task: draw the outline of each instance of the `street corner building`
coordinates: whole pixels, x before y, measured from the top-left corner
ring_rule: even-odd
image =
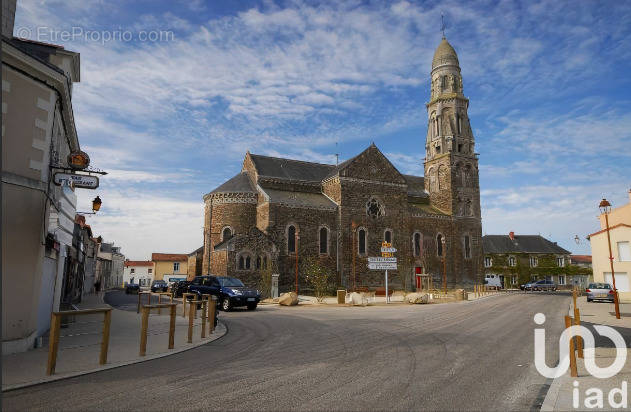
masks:
[[[478,155],[473,148],[475,143],[467,112],[469,101],[463,94],[463,84],[458,58],[454,49],[444,37],[435,52],[432,63],[430,100],[427,104],[428,124],[425,147],[424,176],[403,175],[373,143],[356,156],[336,165],[315,163],[246,153],[241,172],[204,196],[205,208],[203,272],[237,277],[250,286],[259,286],[262,274],[269,272],[278,274],[279,292],[294,290],[297,270],[299,291],[310,290],[301,269],[302,261],[315,259],[328,270],[336,287],[373,288],[384,286],[384,273],[367,269],[367,257],[380,256],[381,243],[385,241],[397,249],[398,269],[392,272],[390,287],[413,288],[415,274],[431,274],[435,283],[441,280],[445,270],[449,287],[467,286],[481,281],[482,256],[480,198],[478,171]]]

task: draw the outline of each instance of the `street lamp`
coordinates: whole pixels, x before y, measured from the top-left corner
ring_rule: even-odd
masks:
[[[96,198],[93,199],[92,204],[92,212],[76,212],[79,214],[95,214],[99,211],[102,204],[102,202],[99,196],[97,194]]]
[[[446,269],[446,239],[444,235],[441,238],[442,247],[443,267],[443,289],[445,294],[447,294],[447,290]]]
[[[608,215],[611,210],[611,205],[604,197],[599,205],[600,212],[605,215],[607,237],[608,241],[609,255],[610,265],[612,277],[614,297],[614,301],[616,317],[618,319],[620,319],[618,292],[616,286],[613,259],[612,251],[611,247],[610,230],[608,219]]]

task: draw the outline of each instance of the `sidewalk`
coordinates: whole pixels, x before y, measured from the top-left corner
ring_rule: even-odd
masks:
[[[578,378],[572,378],[569,371],[561,377],[554,380],[549,389],[541,409],[543,411],[553,411],[561,410],[565,411],[582,410],[621,410],[612,408],[609,404],[608,399],[609,392],[615,388],[621,389],[623,381],[627,383],[627,389],[631,380],[631,350],[629,346],[631,342],[631,304],[620,304],[621,319],[619,321],[612,313],[614,309],[613,304],[601,302],[586,303],[586,296],[577,298],[577,305],[580,311],[581,324],[593,330],[590,326],[596,324],[614,327],[624,338],[627,344],[627,360],[621,372],[609,379],[599,379],[592,376],[585,369],[583,359],[577,359]],[[615,359],[616,350],[610,340],[599,336],[594,332],[596,344],[595,358],[597,366],[602,367],[610,365]],[[603,408],[586,408],[584,399],[594,395],[585,391],[591,388],[597,388],[603,391]],[[574,381],[578,382],[578,408],[573,407]],[[573,308],[570,304],[569,315],[573,317]],[[620,402],[620,396],[616,396],[615,402]]]
[[[2,387],[3,391],[103,370],[166,356],[187,350],[207,343],[222,337],[227,331],[226,326],[219,322],[214,332],[205,338],[201,340],[201,316],[194,320],[193,343],[187,343],[188,319],[182,316],[182,308],[179,304],[176,320],[174,349],[168,350],[168,340],[169,322],[168,309],[162,309],[162,315],[158,315],[155,309],[149,318],[146,357],[139,356],[141,316],[134,312],[112,309],[112,316],[107,364],[99,365],[98,361],[100,350],[103,314],[76,316],[76,321],[61,329],[55,375],[46,376],[48,352],[48,334],[44,337],[42,347],[26,352],[2,356]],[[79,307],[81,309],[110,307],[95,295],[90,295]]]

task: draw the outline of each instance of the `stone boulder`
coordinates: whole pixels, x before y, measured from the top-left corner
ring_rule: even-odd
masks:
[[[407,295],[406,294],[405,300],[407,303],[414,304],[425,304],[430,302],[429,294],[425,293],[411,293]]]
[[[296,293],[294,292],[287,292],[289,293],[284,293],[278,298],[278,302],[280,305],[289,306],[293,306],[298,304],[298,297]]]
[[[364,295],[364,294],[356,292],[352,292],[347,298],[349,302],[350,303],[355,306],[363,306],[367,305],[367,300]]]

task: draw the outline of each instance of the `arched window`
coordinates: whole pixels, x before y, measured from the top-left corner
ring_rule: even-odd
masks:
[[[319,231],[319,253],[322,254],[327,254],[328,252],[328,229],[325,227],[321,227]]]
[[[239,256],[238,264],[238,268],[241,270],[243,270],[245,265],[244,264],[244,258],[243,256]]]
[[[251,260],[250,256],[247,256],[245,260],[245,268],[246,270],[250,270],[251,268]]]
[[[442,234],[438,234],[436,238],[437,250],[437,255],[439,256],[443,256],[443,236]]]
[[[510,256],[508,260],[509,266],[513,267],[516,266],[516,258],[514,256]]]
[[[465,235],[463,240],[464,244],[464,256],[466,259],[470,259],[471,257],[471,250],[470,239],[469,235]]]
[[[384,241],[388,243],[392,243],[392,230],[388,229],[387,228],[384,232]]]
[[[288,253],[295,253],[296,251],[296,230],[295,226],[291,225],[290,225],[287,230],[287,249]]]
[[[464,215],[467,216],[471,216],[473,215],[472,210],[472,204],[470,199],[467,199],[465,203],[465,211]]]
[[[414,256],[418,256],[417,257],[421,256],[422,248],[422,238],[420,233],[416,232],[413,237],[413,250]]]
[[[232,236],[232,231],[230,227],[225,227],[222,231],[222,241],[225,241],[231,238]]]
[[[361,256],[362,255],[366,254],[367,246],[367,234],[365,229],[361,228],[358,232],[358,252]]]
[[[261,269],[261,257],[259,256],[257,256],[256,263],[256,270]]]

